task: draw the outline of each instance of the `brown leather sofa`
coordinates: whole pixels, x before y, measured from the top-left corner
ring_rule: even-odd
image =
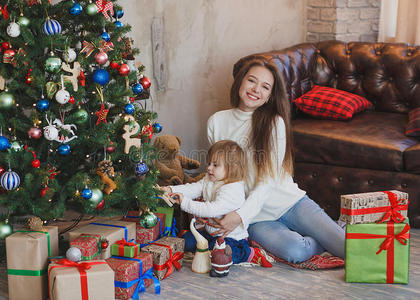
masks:
[[[339,217],[340,195],[393,189],[409,192],[409,215],[411,226],[420,227],[420,139],[407,137],[404,133],[410,109],[420,106],[420,46],[412,46],[405,44],[327,41],[315,43],[304,43],[282,50],[250,55],[239,60],[234,67],[234,74],[246,60],[258,56],[274,60],[283,74],[289,99],[293,100],[311,89],[315,84],[332,87],[364,96],[374,104],[374,109],[356,115],[349,121],[338,121],[315,119],[304,114],[293,107],[293,123],[295,158],[295,180],[334,220]]]

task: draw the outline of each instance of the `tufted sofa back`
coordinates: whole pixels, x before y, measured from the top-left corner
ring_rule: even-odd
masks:
[[[420,106],[420,46],[412,46],[400,43],[345,42],[337,41],[324,41],[316,43],[304,43],[279,51],[274,51],[267,53],[250,55],[239,60],[234,67],[234,75],[247,60],[257,57],[263,57],[268,60],[272,60],[278,65],[285,80],[287,93],[290,100],[297,98],[311,89],[313,85],[319,85],[333,87],[363,96],[374,103],[376,111],[407,113],[411,108]]]

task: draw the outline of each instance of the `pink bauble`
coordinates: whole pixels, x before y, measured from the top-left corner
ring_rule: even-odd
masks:
[[[100,64],[98,65],[103,65],[108,61],[108,57],[107,53],[103,51],[99,51],[96,55],[95,53],[95,59],[96,63]]]
[[[36,127],[32,127],[28,130],[28,134],[29,138],[39,139],[42,135],[42,131],[38,128]]]

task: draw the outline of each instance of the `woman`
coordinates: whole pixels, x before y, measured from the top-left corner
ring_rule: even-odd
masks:
[[[230,103],[235,108],[217,112],[208,119],[208,136],[210,144],[226,138],[235,141],[245,150],[249,163],[246,191],[247,199],[245,203],[239,210],[232,212],[217,221],[218,233],[226,235],[238,226],[248,227],[250,239],[257,242],[274,255],[294,263],[305,261],[315,254],[319,254],[326,250],[335,255],[344,258],[344,245],[345,237],[344,230],[333,221],[330,217],[293,182],[292,136],[290,121],[290,104],[285,92],[285,87],[276,65],[263,59],[256,59],[248,62],[237,73],[231,88]]]

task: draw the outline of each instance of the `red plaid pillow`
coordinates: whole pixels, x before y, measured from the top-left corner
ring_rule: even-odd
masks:
[[[328,87],[315,85],[312,90],[311,90],[300,97],[294,100],[294,102],[299,109],[306,113],[315,117],[327,119],[336,119],[340,120],[351,119],[355,113],[357,113],[372,107],[372,103],[363,97],[344,91]]]
[[[409,119],[406,127],[405,134],[405,135],[409,136],[416,137],[420,136],[420,107],[413,109],[408,114]]]

